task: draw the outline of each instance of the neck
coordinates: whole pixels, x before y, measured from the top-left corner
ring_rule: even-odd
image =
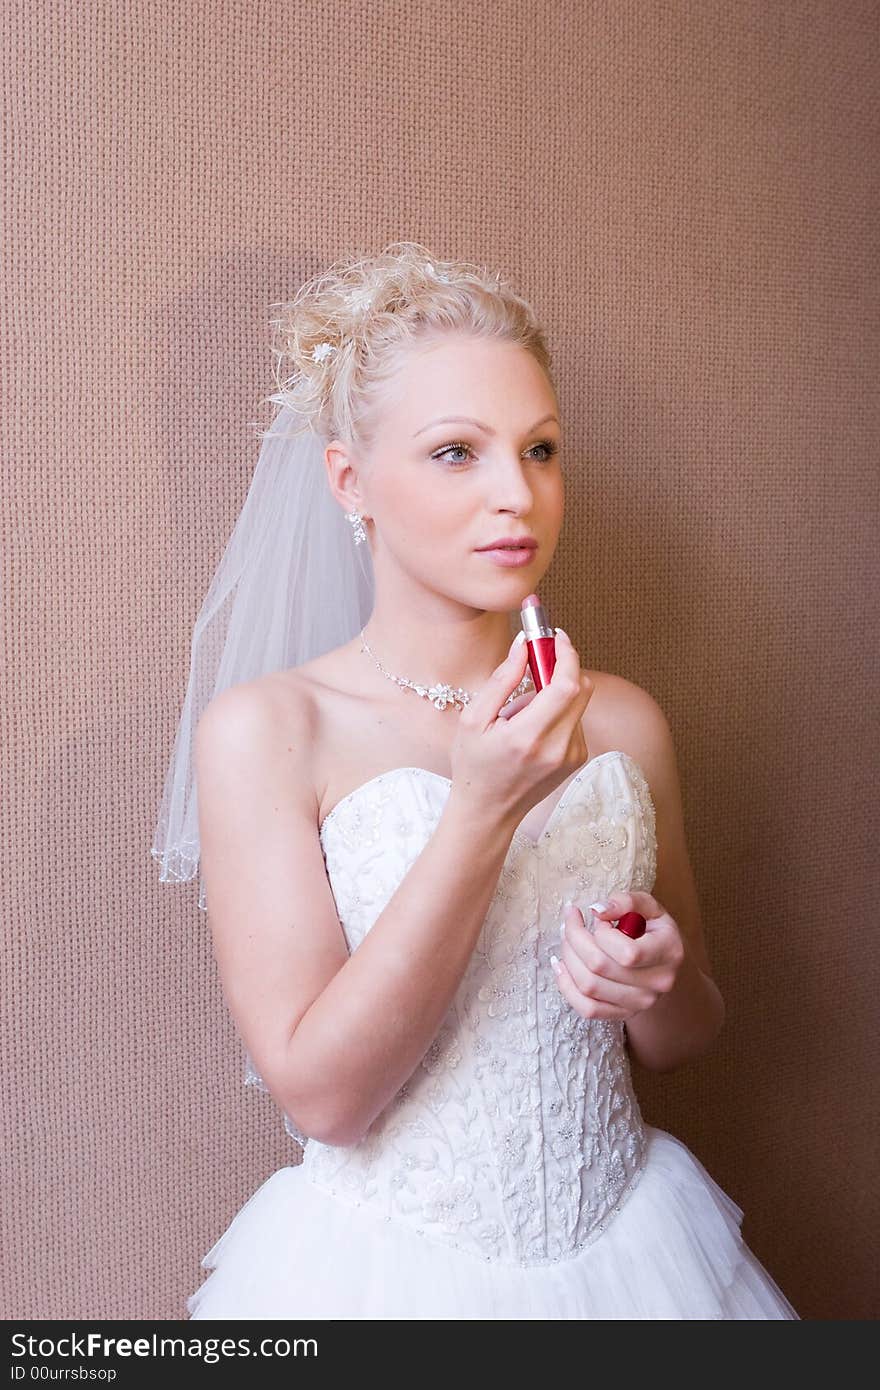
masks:
[[[506,658],[514,630],[507,612],[484,612],[474,617],[426,626],[404,620],[386,624],[373,613],[362,631],[372,654],[367,653],[363,659],[378,662],[390,675],[405,677],[416,684],[431,685],[441,683],[473,693],[484,684],[492,672]],[[361,640],[359,635],[355,640],[360,647]]]

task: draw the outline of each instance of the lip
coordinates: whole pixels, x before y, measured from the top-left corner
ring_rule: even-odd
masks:
[[[530,564],[535,558],[537,551],[536,545],[514,549],[490,548],[479,549],[477,553],[483,554],[502,567],[520,567]]]
[[[512,536],[498,538],[487,546],[478,548],[479,550],[484,551],[496,550],[507,546],[527,547],[531,549],[537,549],[537,541],[532,537],[528,535]]]

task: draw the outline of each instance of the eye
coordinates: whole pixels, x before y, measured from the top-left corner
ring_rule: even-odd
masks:
[[[467,463],[467,459],[445,459],[447,454],[465,451],[470,455],[474,452],[466,442],[453,442],[430,455],[434,459],[444,459],[450,467],[455,468],[462,467]],[[528,452],[531,453],[537,449],[545,450],[545,457],[536,459],[540,462],[546,462],[554,455],[558,453],[559,447],[554,441],[544,440],[533,446]]]
[[[430,457],[438,459],[444,459],[447,454],[464,451],[471,452],[470,446],[464,443],[452,443],[437,451]],[[462,459],[446,459],[447,463],[454,467],[463,465],[468,460]]]
[[[538,461],[546,461],[559,452],[559,445],[551,440],[545,440],[532,447],[545,450],[546,458]]]

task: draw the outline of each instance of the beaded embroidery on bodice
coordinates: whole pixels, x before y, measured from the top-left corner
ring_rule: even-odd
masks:
[[[655,811],[645,776],[630,755],[615,749],[587,761],[565,787],[536,842],[520,831],[514,835],[473,955],[446,1016],[420,1065],[358,1143],[343,1147],[307,1140],[302,1176],[329,1193],[487,1260],[529,1265],[567,1259],[597,1237],[637,1181],[646,1155],[644,1124],[632,1086],[622,1021],[580,1018],[556,986],[549,955],[559,952],[559,927],[565,901],[574,900],[590,925],[589,902],[629,888],[652,890],[656,867]],[[357,948],[430,838],[451,787],[449,780],[424,768],[394,768],[357,788],[334,807],[319,829],[327,872],[350,951]]]

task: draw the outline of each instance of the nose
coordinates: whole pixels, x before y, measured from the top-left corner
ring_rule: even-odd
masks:
[[[488,501],[496,510],[523,513],[530,511],[533,504],[533,494],[532,487],[524,470],[523,461],[515,454],[511,456],[504,455],[490,472],[490,481]]]

